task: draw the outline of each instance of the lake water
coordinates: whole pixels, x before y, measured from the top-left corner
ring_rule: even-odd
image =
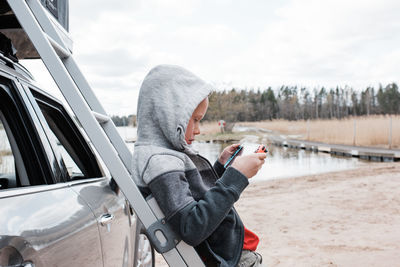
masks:
[[[356,168],[361,165],[367,163],[356,158],[331,156],[330,154],[313,152],[303,150],[291,149],[283,147],[269,146],[269,152],[265,163],[257,175],[250,180],[252,182],[275,179],[303,176],[350,169]],[[193,146],[200,154],[208,159],[212,164],[216,160],[221,152],[229,144],[197,142],[193,142]],[[244,154],[253,153],[259,145],[255,139],[250,137],[246,141],[242,143],[244,147]],[[118,130],[125,140],[136,137],[136,128],[128,127],[118,127]],[[128,147],[133,151],[134,143],[128,143]]]
[[[360,165],[366,163],[355,158],[331,156],[330,154],[320,153],[274,146],[269,146],[269,152],[265,163],[262,168],[254,178],[250,180],[251,182],[300,176],[316,174],[320,174],[333,171],[345,170],[355,168]],[[193,145],[195,149],[212,163],[216,160],[218,156],[228,144],[194,142]],[[118,130],[125,140],[136,138],[136,128],[128,127],[118,127]],[[3,156],[1,169],[5,172],[13,170],[14,164],[12,156]],[[244,149],[244,154],[253,153],[258,146],[257,140],[243,142]],[[133,151],[134,143],[128,143],[128,147]],[[4,131],[0,129],[0,137],[5,137]],[[10,149],[2,144],[2,149]]]
[[[256,176],[249,180],[252,182],[303,176],[307,175],[320,174],[333,171],[352,169],[367,163],[354,158],[331,156],[330,154],[313,152],[303,150],[291,149],[285,147],[269,146],[269,151],[265,163]],[[209,143],[203,143],[195,142],[193,145],[202,155],[212,162],[214,162],[227,144]],[[243,155],[252,153],[256,150],[259,144],[248,142],[241,143],[244,147]]]
[[[135,140],[137,135],[137,128],[135,127],[117,127],[117,129],[119,133],[125,141],[126,140]]]

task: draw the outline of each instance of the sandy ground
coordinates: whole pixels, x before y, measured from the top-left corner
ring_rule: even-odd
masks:
[[[247,227],[259,235],[261,241],[257,250],[264,256],[265,266],[400,266],[400,163],[370,163],[357,169],[320,175],[253,183],[247,188],[236,205],[238,211]],[[158,255],[156,266],[167,266],[163,259]]]

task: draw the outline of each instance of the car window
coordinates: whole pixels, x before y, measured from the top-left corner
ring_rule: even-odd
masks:
[[[12,152],[10,143],[5,130],[4,122],[4,116],[1,112],[0,117],[0,189],[12,187],[16,187],[15,166],[14,156]]]
[[[46,134],[48,134],[48,138],[52,139],[54,144],[56,144],[61,154],[64,164],[67,169],[69,176],[75,178],[82,178],[86,176],[80,167],[79,169],[78,163],[83,168],[83,162],[81,162],[75,151],[71,146],[65,136],[54,121],[52,117],[44,110],[42,110],[47,122],[50,127],[50,131]],[[62,143],[57,136],[59,136],[63,141]]]
[[[52,179],[47,167],[48,163],[44,157],[40,145],[37,141],[37,136],[25,107],[18,95],[17,90],[9,80],[0,77],[0,190],[25,186],[40,185],[52,183]]]
[[[0,189],[14,188],[20,186],[27,186],[30,184],[22,158],[20,149],[19,149],[14,136],[4,115],[0,109],[0,180]],[[19,177],[17,178],[17,173]]]
[[[104,176],[93,152],[89,145],[72,119],[61,104],[53,99],[40,94],[32,89],[32,92],[37,102],[46,122],[48,127],[45,127],[46,134],[55,148],[54,149],[62,156],[62,168],[66,168],[70,180],[101,177]]]
[[[14,158],[12,154],[11,147],[6,133],[4,128],[3,117],[4,116],[0,116],[0,172],[3,173],[15,173],[14,166]]]

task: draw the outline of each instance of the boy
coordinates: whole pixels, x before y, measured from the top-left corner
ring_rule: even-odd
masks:
[[[151,70],[144,80],[140,90],[137,115],[138,125],[138,135],[133,158],[133,176],[139,187],[146,188],[155,197],[168,222],[184,241],[195,248],[207,266],[258,266],[261,261],[259,254],[246,250],[243,254],[245,234],[247,234],[247,241],[254,241],[254,237],[245,228],[233,206],[248,183],[248,179],[254,176],[261,167],[267,155],[257,154],[237,157],[235,161],[225,170],[223,166],[238,145],[233,145],[225,149],[213,167],[207,160],[194,151],[191,145],[196,135],[200,133],[199,124],[208,107],[208,96],[213,88],[187,70],[177,66],[161,65]],[[244,265],[248,260],[250,264]]]

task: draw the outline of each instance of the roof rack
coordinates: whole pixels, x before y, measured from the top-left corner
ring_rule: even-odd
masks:
[[[68,0],[58,1],[44,0],[32,1],[28,0],[27,3],[34,13],[38,20],[42,20],[46,19],[50,20],[53,26],[51,29],[44,29],[50,37],[58,42],[63,47],[71,52],[72,52],[73,44],[71,36],[68,32],[69,26],[69,17]],[[14,12],[8,3],[8,1],[0,0],[0,32],[10,39],[17,51],[16,55],[18,59],[39,59],[40,57],[35,47],[19,22]]]
[[[72,56],[72,42],[69,37],[54,17],[55,9],[51,13],[42,5],[52,0],[7,0],[7,1],[24,32],[29,39],[38,55],[43,61],[77,118],[120,188],[126,197],[145,228],[148,237],[154,247],[165,259],[170,266],[205,266],[193,248],[182,241],[172,230],[163,218],[164,216],[153,198],[146,201],[131,177],[130,168],[132,155],[127,146],[117,131],[116,127],[99,102]],[[27,89],[26,94],[32,94]],[[58,5],[63,1],[58,0]]]

